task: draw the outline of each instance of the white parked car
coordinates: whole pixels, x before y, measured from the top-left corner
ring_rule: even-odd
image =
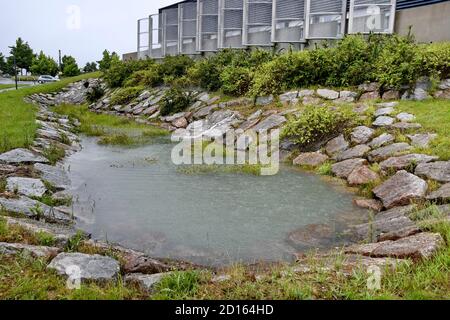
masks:
[[[51,76],[49,75],[41,75],[38,79],[38,83],[42,84],[46,83],[55,82],[59,81],[59,79]]]

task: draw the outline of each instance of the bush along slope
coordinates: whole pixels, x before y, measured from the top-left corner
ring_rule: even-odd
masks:
[[[111,88],[124,86],[129,87],[171,85],[183,78],[183,85],[200,88],[212,92],[219,91],[227,95],[236,96],[247,95],[253,97],[275,94],[294,88],[317,86],[327,86],[340,88],[356,86],[366,82],[379,82],[381,91],[411,87],[422,75],[437,79],[446,79],[450,73],[450,43],[417,44],[411,36],[403,37],[395,35],[372,35],[368,36],[350,35],[338,42],[333,46],[326,46],[300,52],[289,51],[281,53],[260,50],[250,51],[225,49],[212,56],[200,59],[195,61],[184,55],[167,57],[158,64],[151,60],[121,62],[117,59],[113,60],[110,67],[105,73],[105,80]]]

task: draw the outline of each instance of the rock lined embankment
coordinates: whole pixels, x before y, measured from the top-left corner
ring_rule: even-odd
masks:
[[[384,180],[374,191],[375,199],[355,199],[358,205],[378,212],[373,221],[353,228],[350,232],[359,240],[370,243],[346,248],[343,264],[346,270],[374,265],[394,267],[399,263],[429,258],[444,245],[441,235],[423,232],[410,216],[417,210],[411,201],[434,200],[444,202],[449,200],[450,163],[427,155],[412,153],[414,146],[426,146],[437,136],[432,133],[414,132],[422,127],[414,121],[414,114],[397,113],[397,102],[377,103],[372,126],[356,126],[349,136],[340,135],[323,143],[324,147],[313,152],[300,153],[293,163],[297,165],[318,166],[326,162],[332,162],[332,171],[335,176],[347,180],[349,185],[356,186]],[[34,232],[42,230],[56,236],[58,247],[52,248],[0,243],[0,253],[13,255],[25,251],[52,261],[48,267],[63,275],[70,275],[67,266],[75,264],[81,268],[82,279],[103,281],[115,279],[123,273],[126,281],[139,284],[149,290],[165,273],[178,269],[182,270],[191,266],[183,263],[169,263],[157,260],[135,251],[98,242],[84,241],[85,245],[99,252],[114,252],[121,258],[121,265],[117,260],[100,255],[76,253],[61,253],[68,240],[77,235],[69,209],[63,207],[51,208],[29,197],[49,193],[54,197],[61,197],[70,182],[61,166],[51,166],[44,156],[49,147],[56,145],[64,150],[67,155],[78,150],[80,146],[76,135],[72,133],[79,124],[50,111],[48,107],[64,103],[75,104],[85,103],[87,91],[94,86],[104,86],[100,81],[93,79],[73,84],[58,94],[37,94],[26,99],[39,107],[37,121],[40,126],[36,140],[30,150],[18,149],[0,155],[0,174],[8,179],[7,192],[0,196],[0,205],[5,211],[26,216],[26,218],[7,218],[7,223],[17,225]],[[421,84],[410,92],[380,92],[377,84],[368,84],[360,87],[358,92],[332,90],[328,89],[291,91],[277,97],[263,97],[256,99],[256,108],[251,115],[243,115],[242,107],[254,108],[254,101],[244,98],[223,102],[218,97],[202,92],[196,93],[195,102],[185,111],[166,117],[161,117],[159,104],[167,88],[160,88],[144,91],[128,105],[120,106],[110,105],[112,90],[106,89],[105,96],[96,103],[89,106],[92,111],[130,117],[141,123],[160,126],[172,131],[179,129],[189,132],[201,126],[206,136],[222,135],[231,129],[269,130],[283,126],[289,116],[295,116],[301,114],[296,104],[311,105],[354,103],[354,112],[364,118],[369,107],[365,102],[370,99],[410,99],[421,100],[431,97]],[[401,131],[408,134],[409,142],[395,143],[395,131]],[[440,90],[434,93],[436,97],[450,97],[450,89],[441,85]],[[434,192],[428,191],[429,179],[444,184]],[[288,152],[294,151],[297,147],[289,141],[284,141],[281,148]],[[306,262],[299,257],[299,272],[308,272]],[[448,206],[442,206],[437,208],[444,214],[450,214]],[[280,109],[270,107],[278,100],[284,107]],[[322,256],[323,261],[330,261],[331,253]],[[374,165],[379,165],[380,171],[373,171]],[[54,187],[47,191],[48,182]],[[292,239],[299,238],[292,234]]]

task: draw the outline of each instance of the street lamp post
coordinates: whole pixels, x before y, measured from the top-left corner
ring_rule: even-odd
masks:
[[[18,89],[18,84],[17,69],[16,58],[14,53],[13,55],[14,68],[15,78],[15,85],[17,91]],[[16,47],[11,47],[13,46],[9,47],[10,48],[13,53],[15,48]]]

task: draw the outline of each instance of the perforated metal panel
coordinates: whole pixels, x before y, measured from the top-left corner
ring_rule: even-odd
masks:
[[[218,50],[218,46],[219,12],[219,0],[198,0],[198,7],[197,40],[197,51],[202,52],[213,52]]]
[[[179,54],[179,17],[178,8],[171,8],[169,9],[161,10],[163,18],[163,56],[171,55],[175,55]]]
[[[197,53],[197,49],[196,45],[197,41],[197,2],[189,2],[187,3],[181,3],[179,8],[180,20],[180,53],[192,55]]]
[[[162,58],[163,56],[163,40],[162,19],[162,15],[151,15],[149,19],[151,31],[150,32],[150,42],[151,44],[149,54],[151,58],[156,58],[154,59]]]
[[[349,33],[393,33],[394,29],[396,4],[396,0],[351,0],[350,3],[349,28]]]
[[[343,37],[345,32],[346,14],[346,0],[306,0],[307,2],[306,10],[307,14],[306,29],[306,39],[338,39]]]
[[[274,0],[274,16],[273,21],[272,42],[290,43],[297,43],[305,41],[305,30],[306,8],[306,0]]]
[[[272,46],[272,27],[273,5],[273,0],[244,0],[244,13],[243,36],[243,44],[247,46]]]
[[[150,56],[150,51],[149,53],[150,47],[150,25],[149,18],[146,18],[138,20],[137,25],[137,53],[138,59],[144,59]]]
[[[219,20],[219,48],[233,48],[235,49],[244,48],[243,43],[242,35],[243,21],[244,0],[219,0],[220,9]]]

